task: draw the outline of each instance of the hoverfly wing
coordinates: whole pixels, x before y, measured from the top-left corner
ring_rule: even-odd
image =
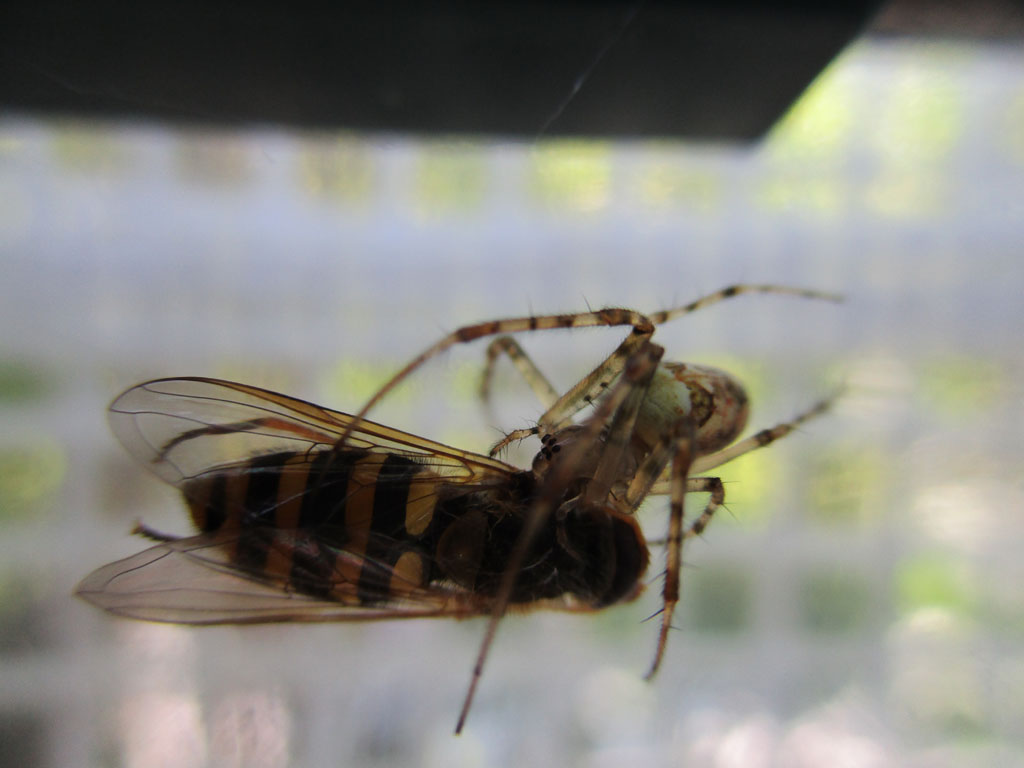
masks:
[[[154,621],[200,625],[284,622],[352,621],[429,616],[465,616],[487,610],[465,590],[443,585],[420,586],[405,570],[325,545],[310,532],[264,529],[260,538],[258,531],[235,531],[230,534],[205,534],[168,541],[95,570],[78,585],[76,593],[87,601],[115,615]],[[254,546],[253,534],[262,541],[266,564],[259,568],[248,567],[234,555],[240,546]],[[366,572],[377,574],[367,586]]]
[[[130,453],[148,465],[162,479],[177,486],[212,469],[246,461],[254,456],[279,452],[310,453],[332,447],[353,421],[351,416],[280,394],[238,383],[202,378],[180,378],[149,381],[131,388],[114,400],[109,409],[109,421],[113,432]],[[495,459],[461,450],[365,420],[354,426],[346,443],[346,448],[407,457],[429,467],[432,471],[455,483],[481,483],[516,472],[515,468]]]
[[[367,421],[351,426],[351,416],[255,387],[210,379],[187,378],[150,381],[128,390],[110,405],[111,429],[129,451],[184,494],[199,536],[166,540],[137,555],[100,568],[85,579],[77,591],[85,599],[110,612],[136,618],[192,624],[349,620],[438,615],[461,616],[480,612],[481,598],[451,579],[436,578],[434,540],[426,534],[434,520],[445,526],[458,507],[446,508],[453,497],[509,487],[515,467]],[[344,432],[351,431],[343,447],[336,444]],[[462,542],[453,534],[446,542]]]

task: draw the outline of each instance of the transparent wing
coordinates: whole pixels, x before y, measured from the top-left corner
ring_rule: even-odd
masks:
[[[350,621],[437,616],[465,616],[488,612],[490,602],[457,586],[444,584],[421,585],[429,564],[422,562],[412,568],[401,558],[394,566],[322,543],[322,533],[268,528],[201,535],[164,542],[130,557],[99,568],[81,581],[76,594],[110,613],[138,619],[187,624],[214,624],[284,622]],[[247,567],[238,555],[241,547],[256,548],[261,554],[261,567]]]
[[[287,396],[243,384],[204,378],[180,378],[149,381],[131,388],[114,400],[108,412],[111,429],[125,448],[167,482],[177,486],[212,469],[245,461],[253,456],[286,451],[311,452],[334,445],[353,420],[351,416]],[[518,470],[496,459],[464,451],[365,420],[356,423],[347,440],[345,448],[409,457],[454,483],[485,483]]]

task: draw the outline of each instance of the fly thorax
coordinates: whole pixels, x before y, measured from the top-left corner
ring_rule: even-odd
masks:
[[[668,362],[659,364],[637,418],[636,437],[651,448],[683,417],[690,419],[696,430],[698,454],[706,454],[717,450],[734,441],[746,424],[749,409],[747,396],[741,385],[730,375],[717,369],[689,364]]]

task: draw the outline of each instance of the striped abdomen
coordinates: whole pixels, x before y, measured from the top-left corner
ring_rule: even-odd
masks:
[[[423,464],[397,454],[325,451],[314,454],[271,454],[191,480],[183,489],[196,526],[205,533],[239,531],[239,536],[229,536],[232,561],[256,577],[283,581],[293,590],[362,607],[385,603],[433,585],[456,587],[483,598],[494,596],[535,494],[534,474],[525,471],[497,478],[493,484],[468,486],[439,476]],[[647,550],[634,523],[600,512],[550,516],[533,543],[512,596],[512,602],[527,602],[570,595],[594,607],[632,596],[647,562]]]

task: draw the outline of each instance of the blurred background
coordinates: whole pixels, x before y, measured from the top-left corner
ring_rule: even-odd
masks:
[[[669,766],[1024,766],[1024,386],[1024,50],[1011,34],[885,34],[902,16],[884,10],[761,134],[685,141],[660,126],[624,138],[565,136],[542,115],[523,117],[537,136],[494,137],[245,122],[240,124],[56,111],[9,97],[0,126],[0,765],[23,766]],[[410,357],[459,325],[499,317],[613,306],[652,310],[682,303],[734,282],[768,282],[842,292],[841,306],[778,296],[738,297],[658,330],[669,358],[724,366],[748,385],[753,401],[751,431],[789,419],[844,381],[849,389],[834,411],[773,446],[721,467],[729,508],[684,552],[683,599],[662,671],[652,684],[641,680],[654,650],[660,550],[644,597],[592,616],[525,615],[504,620],[464,735],[451,736],[483,627],[479,620],[192,629],[111,619],[72,597],[76,582],[95,567],[146,547],[128,533],[136,519],[162,530],[188,532],[177,494],[129,458],[105,426],[105,407],[121,390],[150,377],[200,375],[239,380],[351,412]],[[372,414],[377,421],[483,453],[504,431],[531,424],[542,410],[511,371],[502,367],[490,412],[475,399],[485,345],[476,343],[435,359]],[[560,389],[569,386],[619,343],[616,329],[524,334],[519,340]],[[663,536],[668,502],[654,498],[643,509],[645,531]],[[508,458],[526,467],[537,445],[526,443]],[[571,62],[586,90],[587,59]]]

